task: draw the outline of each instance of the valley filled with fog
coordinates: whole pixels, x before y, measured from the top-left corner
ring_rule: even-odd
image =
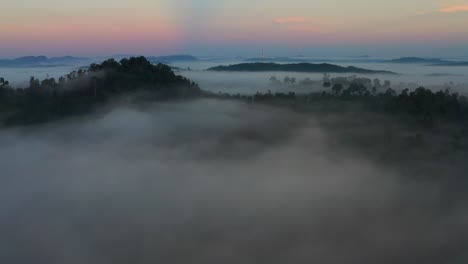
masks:
[[[1,261],[5,263],[149,263],[154,262],[189,263],[297,263],[314,262],[337,263],[442,263],[465,263],[468,213],[466,195],[460,193],[467,180],[460,177],[466,170],[463,154],[456,154],[449,158],[433,158],[423,149],[408,153],[402,148],[391,162],[379,162],[346,142],[348,135],[380,133],[375,122],[394,132],[395,144],[402,144],[404,136],[412,133],[412,128],[400,125],[394,120],[372,115],[352,121],[339,113],[324,117],[299,113],[285,109],[216,100],[198,100],[188,103],[167,103],[141,106],[125,105],[89,117],[73,119],[38,127],[8,129],[0,131],[1,188]],[[386,142],[375,142],[380,147],[386,147]]]
[[[314,73],[272,72],[218,72],[206,71],[206,69],[220,65],[227,65],[243,63],[249,60],[242,58],[229,58],[201,57],[193,61],[174,61],[169,63],[178,73],[198,83],[203,89],[215,92],[222,92],[248,94],[267,91],[270,77],[275,76],[282,80],[286,76],[300,80],[308,78],[319,82],[322,78],[322,74]],[[443,87],[447,84],[452,83],[451,87],[460,90],[468,89],[468,66],[445,66],[431,65],[427,63],[404,63],[374,62],[370,59],[335,58],[329,59],[300,58],[306,62],[319,63],[330,63],[341,66],[354,66],[367,69],[382,70],[398,73],[398,75],[372,74],[368,75],[358,74],[332,74],[333,77],[355,75],[372,79],[377,78],[383,81],[390,80],[394,86],[423,86],[436,89]],[[41,79],[48,77],[58,78],[65,75],[74,70],[87,67],[90,62],[103,60],[98,58],[89,58],[88,61],[63,66],[19,67],[12,68],[0,67],[1,76],[18,86],[25,86],[31,76]],[[298,63],[292,58],[286,58],[276,63],[282,64],[291,63]]]
[[[71,1],[43,0],[0,0],[0,149],[0,264],[468,264],[468,0],[336,0],[318,1],[240,0],[228,1],[206,0],[93,0]]]
[[[136,92],[108,99],[85,115],[75,115],[45,123],[0,127],[0,235],[0,263],[11,263],[336,263],[467,263],[468,219],[467,171],[468,127],[465,121],[458,123],[452,119],[436,116],[428,122],[425,115],[420,119],[390,111],[372,111],[360,101],[310,98],[308,94],[332,90],[323,86],[323,74],[286,72],[221,72],[205,71],[208,67],[238,63],[242,60],[211,59],[194,62],[175,62],[170,64],[177,74],[195,82],[206,95],[155,102],[141,99],[148,94]],[[464,95],[468,89],[468,67],[457,67],[352,62],[335,64],[396,72],[401,75],[355,75],[371,79],[389,80],[392,88],[399,91],[410,86],[414,89],[421,85],[435,91],[449,89]],[[28,85],[29,76],[57,78],[85,65],[51,67],[0,68],[0,75],[16,86]],[[295,92],[306,97],[264,100],[231,98],[231,94],[253,95],[259,92],[272,97],[271,93]],[[331,78],[352,76],[356,74],[330,74]],[[284,83],[285,77],[294,78],[296,83]],[[309,85],[296,85],[309,77]]]

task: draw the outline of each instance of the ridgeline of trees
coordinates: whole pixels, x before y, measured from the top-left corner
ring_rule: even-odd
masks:
[[[391,114],[408,114],[415,117],[419,120],[423,121],[427,124],[431,124],[435,119],[456,120],[460,121],[464,120],[468,121],[468,98],[457,93],[452,93],[448,89],[435,92],[429,89],[422,87],[413,90],[405,89],[399,93],[391,88],[389,81],[385,81],[382,85],[378,79],[372,81],[365,78],[356,78],[348,84],[349,79],[342,77],[338,78],[328,80],[325,78],[323,83],[324,91],[307,94],[297,94],[294,92],[281,92],[273,93],[269,91],[266,93],[257,93],[251,96],[222,94],[212,95],[217,97],[241,99],[249,101],[276,103],[292,105],[315,104],[319,104],[324,105],[342,102],[362,103],[369,111],[376,111],[387,112]],[[286,77],[283,83],[296,83],[295,79]],[[273,84],[280,81],[273,77],[270,80]],[[338,81],[345,80],[343,84]]]
[[[88,70],[78,70],[58,79],[48,78],[41,81],[33,77],[30,78],[29,86],[25,88],[12,88],[6,80],[0,78],[0,118],[4,125],[25,124],[33,124],[91,112],[95,106],[104,103],[114,97],[128,93],[143,92],[147,93],[152,99],[159,100],[179,98],[189,98],[201,95],[201,89],[194,83],[183,77],[175,75],[169,66],[161,64],[153,65],[145,57],[136,57],[127,59],[123,59],[119,62],[110,59],[99,64],[91,64]]]
[[[437,118],[455,120],[468,120],[468,99],[456,93],[451,93],[448,89],[436,92],[422,87],[413,90],[405,89],[398,93],[392,89],[390,81],[381,82],[377,79],[359,78],[355,76],[330,78],[330,75],[326,73],[321,83],[325,90],[308,94],[299,95],[293,92],[283,93],[258,93],[252,96],[243,95],[215,94],[204,92],[194,83],[189,80],[174,73],[169,66],[161,64],[153,65],[144,57],[122,59],[119,63],[113,59],[105,61],[100,64],[93,64],[86,70],[78,70],[58,79],[48,78],[41,81],[33,77],[30,78],[29,87],[13,89],[5,79],[0,78],[0,120],[4,125],[27,124],[34,124],[76,115],[92,112],[95,107],[106,102],[115,97],[126,94],[143,93],[148,100],[158,100],[188,98],[200,96],[243,99],[249,101],[286,103],[295,106],[319,104],[324,105],[343,102],[362,103],[371,111],[381,111],[393,114],[409,114],[429,123]],[[309,79],[298,81],[294,78],[285,77],[282,82],[273,76],[270,80],[272,87],[276,85],[301,86],[315,85],[318,81],[313,81]]]
[[[324,63],[320,64],[304,63],[287,64],[265,63],[243,63],[239,64],[225,66],[220,66],[214,67],[207,69],[210,71],[236,71],[259,72],[271,71],[294,72],[323,73],[350,73],[373,74],[397,74],[389,71],[378,71],[359,68],[351,66],[347,67],[343,67],[336,65]]]

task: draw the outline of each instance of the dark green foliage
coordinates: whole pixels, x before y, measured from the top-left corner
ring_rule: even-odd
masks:
[[[72,72],[65,77],[61,77],[58,82],[52,78],[40,81],[31,76],[27,89],[15,89],[7,87],[8,82],[0,78],[0,96],[1,110],[7,113],[3,118],[4,123],[8,125],[17,124],[32,124],[90,112],[96,105],[107,101],[113,97],[128,93],[145,92],[151,100],[160,100],[178,98],[187,98],[200,95],[201,91],[196,84],[183,77],[175,75],[169,66],[161,64],[153,65],[143,57],[124,59],[118,62],[113,59],[107,60],[100,64],[91,64],[88,70],[80,70]]]
[[[382,92],[378,92],[376,87],[369,85],[369,88],[361,82],[356,81],[350,83],[346,89],[341,83],[336,83],[330,88],[331,92],[326,91],[300,95],[291,92],[287,94],[283,93],[258,93],[251,97],[229,96],[227,97],[245,99],[256,101],[271,102],[290,101],[294,100],[296,105],[303,103],[311,104],[316,103],[339,102],[348,103],[359,103],[371,111],[381,111],[393,114],[406,114],[414,117],[430,126],[435,119],[456,120],[468,120],[468,99],[465,97],[461,97],[456,93],[451,93],[447,90],[443,91],[433,92],[432,90],[420,87],[410,92],[408,88],[398,93],[391,88],[387,88]],[[275,77],[269,80],[277,81]],[[218,95],[225,98],[228,95]],[[383,87],[389,87],[388,84]]]
[[[343,89],[343,85],[341,84],[334,84],[332,88],[333,93],[336,95],[340,95]]]
[[[344,97],[358,97],[369,96],[370,94],[370,93],[364,85],[358,82],[352,82],[348,89],[343,90],[342,94],[340,94]]]
[[[0,88],[2,88],[8,85],[10,83],[8,81],[3,78],[0,78]]]
[[[9,105],[11,102],[10,94],[11,95],[10,91],[11,89],[9,86],[9,82],[3,78],[0,78],[0,114],[8,109]]]

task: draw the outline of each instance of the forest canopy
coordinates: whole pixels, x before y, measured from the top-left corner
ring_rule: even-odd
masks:
[[[352,102],[362,104],[373,111],[387,112],[392,114],[401,113],[412,115],[425,122],[431,123],[435,118],[450,120],[468,120],[468,101],[466,97],[453,93],[448,90],[434,91],[421,87],[414,90],[404,89],[399,92],[392,89],[389,80],[382,85],[378,79],[354,78],[350,79],[341,77],[331,78],[325,72],[323,83],[323,91],[306,94],[286,93],[258,93],[253,96],[225,94],[216,94],[200,90],[198,85],[186,78],[175,74],[170,67],[164,64],[153,64],[144,57],[124,58],[119,62],[111,58],[101,63],[93,63],[86,69],[80,69],[58,79],[48,78],[41,80],[31,77],[27,88],[12,88],[7,80],[0,78],[0,106],[1,120],[4,125],[20,125],[40,123],[76,115],[91,113],[97,106],[102,105],[113,98],[128,94],[140,93],[145,100],[150,101],[191,98],[199,97],[238,98],[253,102],[270,102],[287,101],[289,105],[299,106],[306,104],[314,104],[329,105],[341,102]],[[293,78],[286,78],[283,83],[272,76],[270,85],[308,85],[311,80],[298,82]],[[248,64],[252,65],[271,65],[269,64]]]
[[[91,64],[87,70],[80,69],[58,79],[47,78],[42,81],[34,77],[30,78],[28,88],[16,88],[10,87],[8,81],[0,78],[0,110],[3,121],[5,125],[22,124],[33,124],[75,115],[91,112],[94,107],[107,101],[113,97],[136,92],[146,92],[153,100],[161,100],[175,98],[188,98],[200,95],[201,90],[196,84],[183,77],[176,75],[169,66],[162,64],[153,65],[144,57],[124,58],[119,62],[111,58],[99,64]]]

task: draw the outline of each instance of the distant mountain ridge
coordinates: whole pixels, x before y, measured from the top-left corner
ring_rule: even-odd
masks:
[[[468,66],[468,61],[459,61],[447,60],[436,58],[430,58],[410,57],[402,57],[404,58],[394,59],[387,62],[393,63],[420,64],[425,64],[428,66]]]
[[[88,61],[88,58],[82,57],[62,56],[64,57],[53,57],[49,58],[45,56],[26,56],[13,59],[0,59],[0,67],[23,67],[46,66],[53,66],[64,65],[75,64],[75,63]]]
[[[171,55],[167,56],[154,56],[148,57],[148,60],[153,63],[168,63],[172,62],[191,61],[197,61],[199,60],[195,57],[190,55]]]
[[[13,59],[0,59],[0,67],[30,67],[53,66],[66,66],[71,65],[82,62],[86,62],[87,63],[91,61],[91,59],[86,57],[75,57],[71,56],[53,57],[49,57],[40,55],[42,56],[28,56],[20,57]],[[166,63],[188,61],[199,61],[196,57],[189,55],[170,55],[168,56],[154,56],[146,58],[152,63]],[[133,56],[122,55],[110,56],[112,57],[121,58],[131,57]],[[101,61],[99,59],[95,58],[93,59],[97,61]]]
[[[321,64],[304,63],[288,64],[264,63],[243,63],[226,66],[218,66],[207,69],[209,71],[232,71],[255,72],[275,71],[294,72],[324,73],[363,73],[373,74],[377,73],[386,74],[396,74],[396,73],[389,71],[372,70],[360,68],[352,66],[344,67],[332,64],[323,63]]]
[[[448,60],[437,58],[408,57],[404,57],[393,59],[378,59],[370,56],[364,55],[360,56],[343,58],[318,59],[316,58],[302,58],[280,57],[252,58],[248,58],[243,61],[248,62],[258,62],[265,63],[269,62],[278,63],[341,63],[345,62],[350,63],[381,63],[404,64],[424,64],[428,66],[468,66],[468,61],[458,61]]]
[[[249,58],[244,60],[244,61],[249,62],[307,62],[312,60],[294,58],[284,57],[274,57],[272,58]]]
[[[431,66],[468,66],[468,61],[459,61],[455,62],[447,62],[435,64],[428,65]]]
[[[401,57],[403,58],[393,59],[388,62],[395,63],[433,63],[431,64],[438,63],[443,63],[448,62],[448,61],[437,58],[430,58],[412,57]]]

